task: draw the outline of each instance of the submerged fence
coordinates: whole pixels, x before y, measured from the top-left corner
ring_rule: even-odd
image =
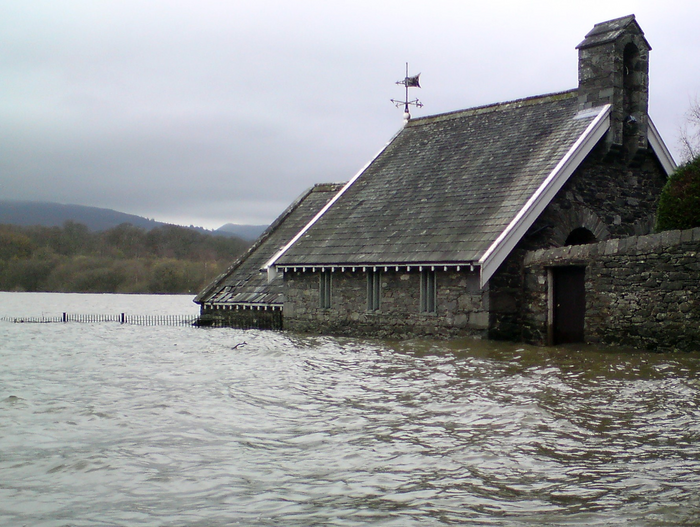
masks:
[[[112,322],[124,324],[147,326],[179,326],[198,325],[199,315],[133,315],[124,313],[114,314],[73,314],[65,312],[58,316],[22,317],[0,317],[0,321],[4,321],[18,323],[65,323],[69,322],[90,323]]]

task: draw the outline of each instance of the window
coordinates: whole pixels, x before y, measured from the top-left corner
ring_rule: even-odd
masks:
[[[380,271],[373,271],[371,270],[367,272],[367,311],[377,311],[380,309],[381,293],[381,275]]]
[[[323,309],[327,309],[331,307],[331,271],[322,271],[319,276],[320,277],[319,284],[319,307]]]
[[[435,271],[427,270],[423,270],[421,273],[420,288],[420,311],[424,313],[435,313],[436,311],[437,290],[436,285],[436,275]]]

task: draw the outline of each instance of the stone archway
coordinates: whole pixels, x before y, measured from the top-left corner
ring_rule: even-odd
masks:
[[[565,241],[565,245],[583,245],[597,242],[598,241],[593,233],[588,229],[584,227],[580,227],[573,230],[569,235]]]
[[[568,209],[558,209],[556,216],[556,221],[553,229],[551,241],[554,246],[578,245],[602,241],[611,237],[607,227],[594,211],[588,208],[577,204],[572,204]]]
[[[556,267],[548,269],[548,314],[548,344],[558,344],[584,341],[586,304],[585,283],[586,267],[582,265]],[[594,211],[579,204],[571,203],[568,208],[558,210],[551,240],[554,245],[561,246],[589,244],[608,239],[610,235],[607,227]]]

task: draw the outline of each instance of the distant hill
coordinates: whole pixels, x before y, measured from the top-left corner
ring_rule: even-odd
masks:
[[[269,226],[265,225],[243,225],[228,223],[214,231],[218,233],[227,233],[232,234],[245,240],[252,241],[257,239],[265,230]]]
[[[50,202],[39,202],[0,200],[0,224],[7,224],[23,226],[39,225],[49,227],[61,227],[67,221],[73,221],[87,226],[89,230],[98,232],[107,230],[122,224],[128,223],[148,231],[168,224],[136,215],[120,212],[110,209],[78,205],[69,205]],[[199,227],[189,227],[202,233],[231,237],[237,237],[247,241],[255,240],[267,226],[258,226],[236,225],[229,223],[216,230],[209,230]],[[229,230],[228,226],[235,227]]]
[[[166,224],[135,215],[134,215],[103,208],[45,202],[15,201],[0,200],[0,224],[9,224],[25,226],[39,225],[48,227],[61,226],[67,221],[72,221],[86,225],[92,231],[103,231],[124,223],[129,223],[135,226],[149,230]]]

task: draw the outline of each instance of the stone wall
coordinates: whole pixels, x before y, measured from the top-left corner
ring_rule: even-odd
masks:
[[[585,337],[587,341],[625,345],[655,350],[679,349],[700,351],[700,228],[683,231],[669,231],[653,235],[613,239],[596,244],[573,246],[530,252],[525,257],[525,295],[523,323],[523,338],[528,341],[541,344],[547,342],[548,302],[548,267],[569,265],[586,265],[586,298]]]
[[[278,330],[283,329],[283,318],[281,306],[264,308],[252,307],[240,308],[233,305],[221,306],[213,306],[209,304],[202,304],[200,312],[200,317],[197,324],[201,326],[224,327],[229,327],[241,329],[267,329]]]
[[[517,247],[501,265],[497,271],[488,282],[489,308],[489,328],[488,335],[489,339],[516,341],[521,340],[521,319],[523,296],[522,278],[523,274],[523,259],[526,253],[521,247]]]
[[[424,335],[437,336],[468,335],[484,335],[488,325],[488,314],[484,305],[488,303],[487,292],[479,288],[478,272],[466,270],[436,270],[437,296],[437,313],[423,313],[419,312],[420,296],[420,273],[417,268],[397,271],[391,268],[387,271],[381,270],[381,308],[376,311],[367,312],[367,275],[359,270],[342,272],[338,270],[332,273],[331,306],[328,310],[319,307],[319,273],[286,271],[284,276],[285,286],[284,327],[289,330],[322,334],[383,337]]]

